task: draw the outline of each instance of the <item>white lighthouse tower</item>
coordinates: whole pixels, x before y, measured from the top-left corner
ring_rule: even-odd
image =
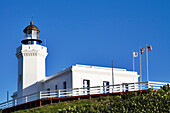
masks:
[[[38,91],[42,89],[41,88],[36,85],[35,84],[45,78],[45,60],[48,53],[47,54],[47,49],[45,46],[39,45],[43,42],[40,40],[39,39],[39,35],[40,31],[34,24],[33,26],[33,22],[30,22],[30,25],[28,26],[23,30],[24,34],[24,40],[20,41],[22,42],[22,45],[21,46],[17,48],[17,52],[16,55],[18,59],[18,86],[17,97],[19,97],[33,93]],[[33,88],[30,88],[31,87]]]

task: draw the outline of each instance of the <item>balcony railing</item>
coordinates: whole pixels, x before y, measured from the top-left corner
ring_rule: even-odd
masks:
[[[114,85],[102,86],[88,87],[82,88],[66,89],[56,90],[46,91],[42,91],[28,95],[22,97],[16,98],[12,100],[6,102],[0,103],[0,109],[4,109],[15,106],[29,102],[40,99],[52,98],[67,97],[73,96],[88,95],[99,94],[110,93],[123,92],[132,91],[147,90],[147,89],[152,87],[155,91],[156,90],[160,89],[160,86],[162,86],[170,83],[159,82],[147,81],[148,82],[144,82],[128,83],[118,84]]]

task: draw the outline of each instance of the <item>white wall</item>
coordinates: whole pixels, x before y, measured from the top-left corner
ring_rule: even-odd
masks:
[[[139,75],[138,77],[137,72],[123,71],[113,71],[115,72],[114,75],[114,84],[130,83],[138,82],[138,79]]]
[[[55,74],[45,78],[42,81],[38,82],[33,83],[35,84],[30,85],[23,90],[25,95],[36,92],[41,91],[47,91],[47,89],[54,90],[55,90],[55,86],[57,85],[58,89],[63,89],[63,82],[66,82],[66,87],[67,89],[78,88],[82,88],[83,86],[83,80],[90,80],[90,87],[97,86],[103,86],[103,81],[105,81],[109,82],[109,85],[112,85],[112,83],[117,84],[127,83],[131,83],[138,82],[138,77],[137,72],[126,71],[126,69],[118,69],[114,68],[113,70],[114,73],[112,78],[112,68],[98,67],[94,66],[76,65],[75,65],[73,66]],[[28,78],[27,80],[31,79],[32,78]],[[34,60],[33,58],[32,60]]]
[[[22,58],[20,54],[18,57],[18,82],[17,93],[18,91],[17,95],[18,97],[22,96],[23,90],[22,92],[23,86],[23,56]]]
[[[18,97],[30,94],[30,93],[34,93],[39,91],[39,89],[33,84],[35,84],[41,80],[45,78],[45,59],[48,53],[47,52],[47,48],[43,46],[39,45],[31,45],[27,44],[29,45],[23,45],[18,48],[17,49],[17,53],[16,55],[18,59]],[[42,90],[41,87],[40,89]],[[24,92],[23,90],[24,88]]]
[[[112,84],[112,72],[102,72],[101,70],[97,70],[92,68],[88,68],[80,67],[73,66],[72,70],[73,72],[73,88],[82,88],[83,86],[83,80],[90,80],[90,87],[97,86],[101,86],[103,85],[103,81],[108,81],[111,86]]]
[[[39,93],[39,92],[43,90],[43,83],[41,82],[37,82],[33,84],[28,87],[24,88],[23,91],[23,95],[28,95],[35,93],[38,93],[37,95],[29,96],[28,97],[28,99],[27,97],[28,101],[32,99],[36,99],[35,100],[39,98]]]
[[[50,78],[47,77],[44,83],[44,91],[46,91],[49,87],[50,89],[51,90],[55,90],[55,85],[59,86],[58,87],[58,89],[63,89],[63,82],[67,81],[66,82],[66,87],[67,89],[71,89],[72,87],[72,75],[71,70],[67,70],[67,71],[62,73],[58,75],[59,74],[50,75],[54,77],[48,77]]]
[[[73,88],[78,88],[83,87],[83,80],[90,80],[90,87],[97,86],[101,86],[103,85],[103,81],[108,81],[109,83],[109,85],[115,84],[128,83],[138,82],[138,77],[137,72],[126,71],[125,69],[114,69],[113,79],[112,76],[112,69],[110,68],[101,67],[91,66],[76,65],[72,67],[73,75],[72,73],[73,83]]]

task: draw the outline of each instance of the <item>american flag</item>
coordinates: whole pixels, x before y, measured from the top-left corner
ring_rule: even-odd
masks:
[[[152,51],[152,46],[147,46],[147,50],[150,51]]]

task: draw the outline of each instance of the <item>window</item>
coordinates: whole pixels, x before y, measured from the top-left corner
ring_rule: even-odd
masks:
[[[66,89],[66,82],[67,81],[63,82],[63,89]]]
[[[58,86],[56,84],[55,86],[55,90],[58,90]]]
[[[50,88],[47,89],[48,93],[47,91],[49,97],[50,95]]]
[[[83,85],[84,91],[82,92],[86,95],[88,95],[90,91],[89,92],[90,88],[89,89],[90,85],[90,80],[83,80]]]
[[[67,81],[63,82],[63,89],[66,89],[66,82]],[[68,93],[63,93],[64,96],[68,96],[66,94]],[[66,92],[66,90],[63,90],[63,92]]]
[[[55,86],[55,90],[56,90],[58,90],[58,86],[56,84]],[[55,94],[57,97],[57,93],[59,92],[56,91]]]
[[[109,93],[109,82],[107,81],[103,81],[103,93]]]

